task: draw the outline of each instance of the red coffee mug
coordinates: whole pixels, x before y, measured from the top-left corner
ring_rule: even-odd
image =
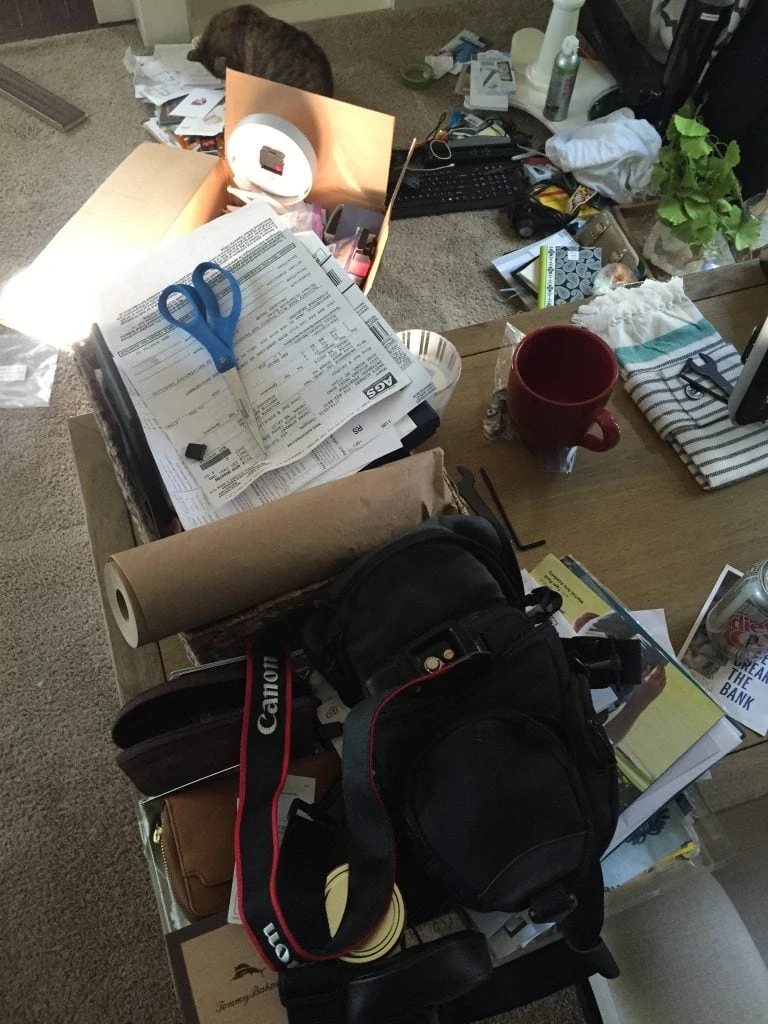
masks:
[[[617,422],[605,407],[618,378],[618,364],[612,349],[597,335],[584,328],[568,325],[559,325],[537,329],[524,337],[516,349],[508,384],[508,405],[510,416],[519,435],[532,451],[549,451],[579,445],[597,452],[607,451],[619,443],[620,431]],[[600,428],[600,435],[590,432],[595,425]]]

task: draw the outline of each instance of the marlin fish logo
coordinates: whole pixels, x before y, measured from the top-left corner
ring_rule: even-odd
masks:
[[[256,968],[244,962],[236,965],[234,974],[232,980],[237,980],[247,975],[254,974],[262,975],[264,973],[264,969]]]

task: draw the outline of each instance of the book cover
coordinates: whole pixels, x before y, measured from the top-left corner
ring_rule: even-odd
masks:
[[[727,715],[763,736],[768,735],[768,655],[754,659],[735,654],[730,658],[721,653],[707,634],[705,623],[710,609],[743,575],[731,565],[726,565],[716,581],[679,653],[680,660],[711,695]]]
[[[544,244],[540,250],[540,270],[538,304],[540,309],[592,296],[594,276],[602,268],[602,251],[600,247],[556,246]]]
[[[209,917],[165,936],[175,986],[184,1024],[213,1024],[222,1020],[234,1024],[287,1024],[288,1016],[281,1003],[277,986],[278,976],[265,964],[242,926],[228,924],[225,914]]]
[[[563,600],[563,613],[578,635],[593,633],[623,638],[638,637],[642,647],[643,680],[639,686],[617,687],[612,703],[601,714],[607,734],[614,746],[618,763],[623,776],[621,806],[626,807],[658,779],[723,717],[723,711],[674,660],[670,658],[623,608],[606,600],[554,555],[548,555],[531,573],[540,585],[546,585],[560,594]],[[582,567],[572,561],[572,568],[585,573]]]

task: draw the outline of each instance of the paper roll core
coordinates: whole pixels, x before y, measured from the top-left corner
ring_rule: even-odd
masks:
[[[143,642],[140,638],[146,631],[138,604],[130,586],[121,573],[116,563],[111,560],[106,565],[104,571],[104,582],[109,605],[116,623],[128,644],[133,647],[137,647]]]

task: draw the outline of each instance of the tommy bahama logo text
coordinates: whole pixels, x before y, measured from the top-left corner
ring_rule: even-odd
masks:
[[[227,1000],[221,999],[216,1002],[216,1012],[219,1013],[241,1006],[246,1005],[251,1001],[260,997],[275,989],[277,985],[277,980],[261,985],[255,984],[247,991],[232,999]]]

